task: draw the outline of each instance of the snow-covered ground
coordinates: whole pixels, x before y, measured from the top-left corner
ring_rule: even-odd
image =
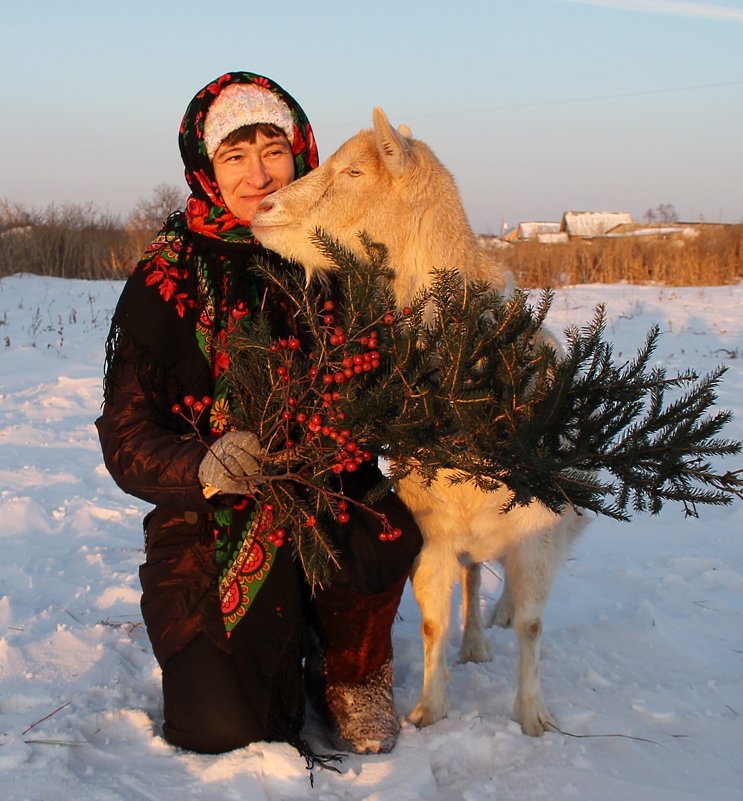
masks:
[[[0,796],[7,801],[170,801],[317,799],[321,801],[477,801],[551,798],[632,801],[730,801],[743,798],[743,505],[701,509],[700,519],[684,518],[681,508],[668,505],[659,517],[639,516],[630,524],[596,518],[560,573],[545,617],[542,664],[545,694],[563,733],[529,739],[510,718],[518,653],[512,631],[491,630],[493,661],[483,664],[455,664],[459,633],[455,627],[449,647],[451,709],[447,719],[422,731],[406,724],[393,754],[345,758],[339,775],[317,768],[312,788],[303,762],[287,744],[261,744],[217,757],[178,752],[161,739],[159,673],[140,619],[137,568],[142,558],[141,518],[147,506],[117,490],[103,466],[93,423],[100,406],[103,343],[121,283],[59,280],[23,275],[0,279]],[[681,289],[621,285],[571,287],[558,292],[549,320],[554,329],[588,321],[596,304],[605,301],[616,357],[632,355],[653,322],[663,329],[657,360],[672,370],[694,367],[704,372],[723,362],[730,368],[720,387],[720,405],[736,415],[726,435],[743,440],[743,287]],[[423,674],[418,611],[408,588],[394,633],[396,702],[402,715],[413,707]],[[485,572],[483,602],[489,608],[499,593],[498,565]],[[740,460],[728,460],[723,467],[738,468]]]

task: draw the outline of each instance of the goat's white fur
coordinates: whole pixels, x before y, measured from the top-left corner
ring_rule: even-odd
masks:
[[[424,653],[423,689],[409,719],[421,727],[442,719],[448,712],[445,647],[450,626],[451,596],[454,585],[461,577],[464,630],[459,659],[484,662],[489,655],[480,609],[480,563],[497,559],[504,565],[504,589],[488,623],[514,627],[520,648],[515,715],[525,733],[536,737],[553,724],[543,698],[539,673],[539,658],[543,611],[556,571],[586,519],[570,508],[558,516],[536,501],[504,514],[501,509],[508,496],[506,489],[486,494],[470,484],[451,485],[443,471],[429,488],[415,472],[398,483],[397,492],[410,509],[422,531],[424,543],[412,573],[414,593],[421,610]],[[395,131],[382,110],[376,108],[373,129],[360,132],[345,143],[315,171],[264,200],[252,221],[256,237],[267,247],[302,263],[309,272],[331,268],[311,242],[312,234],[318,227],[362,257],[361,232],[386,245],[394,273],[393,286],[399,305],[408,304],[416,290],[430,282],[433,268],[456,268],[470,279],[485,280],[505,291],[508,281],[491,255],[482,248],[469,225],[453,178],[423,141],[413,139],[406,125]]]

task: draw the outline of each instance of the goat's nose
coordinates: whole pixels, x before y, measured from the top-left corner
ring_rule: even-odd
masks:
[[[270,197],[266,197],[259,203],[256,210],[263,212],[267,212],[271,210],[274,206],[274,202]]]

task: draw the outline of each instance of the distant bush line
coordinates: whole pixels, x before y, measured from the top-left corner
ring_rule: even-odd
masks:
[[[56,277],[90,279],[120,279],[127,276],[170,213],[184,206],[185,196],[181,190],[165,183],[154,188],[152,198],[139,201],[130,215],[125,219],[98,209],[92,204],[51,204],[42,209],[32,208],[0,198],[0,276],[22,272]]]
[[[691,239],[671,239],[640,237],[602,238],[557,244],[526,242],[495,247],[496,256],[504,268],[512,272],[518,284],[525,288],[557,287],[570,284],[627,282],[641,284],[654,283],[680,286],[733,284],[743,279],[743,225],[712,227]],[[171,211],[183,207],[185,198],[179,190],[166,184],[155,188],[152,199],[139,202],[130,216],[124,220],[87,204],[50,205],[42,210],[32,209],[0,199],[0,276],[16,273],[30,273],[57,277],[91,279],[121,279],[126,277]]]

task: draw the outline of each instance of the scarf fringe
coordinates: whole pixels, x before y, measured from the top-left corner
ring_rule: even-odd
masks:
[[[309,773],[310,786],[314,788],[314,772],[317,767],[340,774],[340,768],[332,763],[341,763],[346,755],[339,753],[320,754],[316,753],[305,739],[301,738],[295,738],[292,740],[288,741],[305,761],[306,768]]]

